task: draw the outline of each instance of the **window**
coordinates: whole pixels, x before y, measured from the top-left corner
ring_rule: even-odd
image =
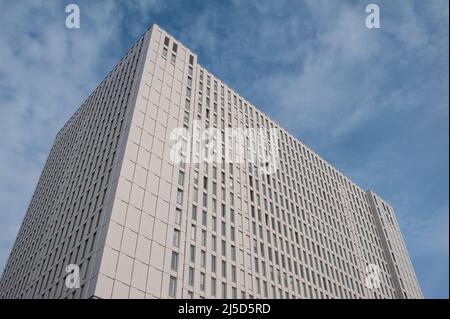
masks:
[[[193,199],[196,203],[198,200],[198,188],[194,187],[193,192]]]
[[[179,247],[180,243],[180,231],[176,229],[174,229],[173,238],[173,242],[172,242],[174,246]]]
[[[234,287],[232,287],[232,298],[235,299],[237,298],[237,289]]]
[[[177,225],[181,225],[181,209],[177,208],[176,207],[175,214],[175,222]]]
[[[231,267],[231,274],[232,280],[235,284],[236,282],[236,268],[233,264]]]
[[[193,286],[194,282],[194,269],[191,267],[189,267],[188,274],[188,284],[191,286]]]
[[[217,213],[217,200],[214,198],[212,198],[212,213],[215,214]]]
[[[222,204],[221,207],[221,211],[222,217],[226,217],[226,209],[225,204]],[[225,190],[226,189],[222,188],[222,194],[223,192],[222,197],[224,201],[225,199]]]
[[[190,261],[193,263],[195,263],[195,247],[194,245],[190,245]]]
[[[236,261],[236,247],[232,245],[231,248],[231,255],[232,261]]]
[[[192,224],[191,227],[191,240],[194,240],[195,242],[196,238],[196,226]]]
[[[224,260],[222,260],[221,264],[222,268],[221,266],[222,270],[222,277],[226,278],[227,273],[226,266],[226,261]]]
[[[195,185],[199,185],[198,184],[199,173],[196,171],[194,171],[193,177],[193,181]]]
[[[206,211],[202,211],[202,224],[203,226],[207,226],[207,215]]]
[[[162,56],[164,57],[168,57],[167,56],[168,51],[167,48],[164,47],[162,52]]]
[[[211,256],[211,271],[212,273],[216,273],[216,256],[212,255]]]
[[[211,294],[212,296],[216,296],[216,280],[215,278],[211,278]]]
[[[205,273],[202,273],[201,271],[200,276],[200,290],[203,291],[205,290]]]
[[[164,44],[165,46],[169,46],[169,38],[167,37],[165,37]]]
[[[207,234],[205,230],[202,230],[201,233],[201,245],[206,246],[207,236]]]
[[[191,217],[193,221],[196,221],[197,217],[197,208],[194,204],[192,207],[192,210]]]
[[[212,185],[212,193],[213,195],[217,195],[217,186],[216,182],[213,182]]]
[[[184,184],[184,176],[185,176],[184,172],[180,171],[179,170],[178,180],[178,184],[181,186],[185,185]]]
[[[224,237],[226,237],[226,224],[223,220],[221,223],[221,235]]]
[[[183,191],[180,189],[178,189],[177,192],[177,203],[181,205],[183,202]]]
[[[172,250],[171,263],[171,269],[175,271],[179,270],[178,269],[178,253],[173,251]]]
[[[224,240],[221,241],[221,246],[222,256],[226,257],[226,241]]]
[[[201,249],[200,262],[201,267],[205,268],[206,264],[206,251],[202,250]]]
[[[211,247],[214,252],[216,251],[216,236],[214,235],[212,235],[211,240]]]
[[[174,297],[176,296],[177,284],[177,279],[175,277],[171,276],[170,275],[169,288],[169,296]]]
[[[203,206],[206,207],[207,207],[208,198],[207,193],[203,193]]]

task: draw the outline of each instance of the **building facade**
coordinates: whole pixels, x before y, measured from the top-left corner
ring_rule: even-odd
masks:
[[[422,298],[420,288],[392,208],[376,194],[364,191],[198,63],[197,55],[158,26],[154,24],[137,42],[88,98],[57,135],[2,276],[0,284],[0,298]],[[269,142],[276,154],[272,159],[272,170],[249,159],[253,152],[264,153],[247,137],[239,140],[243,162],[235,163],[225,160],[228,149],[226,129],[258,129],[257,136],[276,131],[276,141]],[[217,161],[201,160],[205,141],[191,138],[195,131],[216,129],[218,138],[211,140],[220,154]],[[67,287],[67,265],[79,266],[79,288]],[[180,160],[174,161],[174,144],[179,143]],[[181,128],[182,134],[172,133]]]

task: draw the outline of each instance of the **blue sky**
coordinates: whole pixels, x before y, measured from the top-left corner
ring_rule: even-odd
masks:
[[[56,133],[138,37],[155,21],[199,55],[199,62],[239,92],[362,187],[374,190],[394,207],[425,297],[432,298],[448,298],[449,284],[449,202],[448,198],[449,162],[449,83],[448,0],[417,1],[401,0],[379,1],[381,29],[365,28],[365,7],[370,1],[170,1],[34,1],[4,1],[0,14],[0,171],[0,270],[4,266]],[[81,28],[76,30],[65,29],[65,6],[71,2],[79,4],[81,12]]]

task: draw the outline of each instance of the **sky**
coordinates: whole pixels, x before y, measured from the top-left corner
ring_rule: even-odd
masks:
[[[174,1],[170,0],[90,1],[23,0],[1,2],[0,19],[0,271],[4,267],[55,136],[58,131],[143,32],[155,22],[198,54],[200,63],[310,147],[361,187],[375,191],[393,206],[425,298],[449,298],[449,293],[449,59],[449,2],[445,0],[416,1],[404,0],[376,1],[380,9],[380,29],[367,29],[365,7],[372,1],[335,1],[317,0],[295,1]],[[80,7],[80,29],[65,28],[66,7],[71,2]]]

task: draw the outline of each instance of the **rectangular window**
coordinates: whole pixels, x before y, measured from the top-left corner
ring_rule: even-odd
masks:
[[[195,247],[194,245],[190,245],[190,262],[195,263]]]
[[[216,280],[215,278],[211,278],[211,294],[212,296],[216,296]]]
[[[185,185],[184,184],[184,176],[185,176],[184,172],[180,171],[179,170],[178,180],[178,184],[181,186]]]
[[[216,251],[216,236],[214,235],[212,235],[211,240],[211,247],[214,252]]]
[[[172,242],[174,246],[179,247],[180,243],[180,231],[176,229],[174,229],[173,238],[173,242]]]
[[[207,236],[207,232],[204,230],[202,230],[201,233],[201,245],[206,246]]]
[[[191,227],[191,240],[194,240],[195,242],[196,238],[196,226],[192,224]]]
[[[193,181],[195,185],[199,185],[198,184],[199,173],[196,171],[194,171],[193,177]]]
[[[224,260],[222,260],[221,264],[222,268],[221,266],[222,270],[222,277],[226,278],[227,273],[226,266],[226,261]]]
[[[222,256],[225,257],[226,257],[226,241],[224,240],[221,241],[221,246]]]
[[[236,247],[232,245],[231,248],[231,255],[232,261],[236,261]]]
[[[178,253],[173,251],[172,250],[171,263],[171,269],[175,271],[179,270],[178,269]]]
[[[221,223],[221,233],[223,237],[226,237],[226,224],[223,220]]]
[[[216,182],[213,182],[212,185],[212,194],[216,196],[217,194],[217,186]]]
[[[175,214],[175,222],[177,225],[181,225],[181,209],[177,208],[176,207]]]
[[[193,201],[197,202],[198,200],[198,188],[194,187],[193,192]]]
[[[177,189],[177,203],[181,205],[182,205],[183,201],[183,191],[181,189]]]
[[[231,274],[232,280],[235,284],[236,282],[236,268],[233,264],[231,267]]]
[[[207,226],[207,215],[206,211],[202,211],[202,224],[203,226]]]
[[[205,290],[205,281],[206,277],[204,272],[203,274],[201,271],[200,276],[200,290],[203,291]]]
[[[211,271],[212,273],[216,273],[216,256],[212,255],[211,256]]]
[[[202,250],[201,251],[200,266],[204,268],[206,267],[206,251]]]
[[[169,295],[170,297],[174,297],[176,296],[177,284],[177,279],[175,277],[171,276],[170,275],[169,288]]]
[[[227,298],[227,290],[226,283],[222,283],[222,298],[225,299]]]
[[[194,204],[192,207],[192,212],[191,217],[193,221],[196,221],[197,215],[197,208]]]
[[[195,285],[194,284],[194,269],[191,267],[189,267],[188,274],[188,284],[191,286]]]
[[[203,206],[206,207],[207,207],[208,198],[207,193],[203,193]]]

